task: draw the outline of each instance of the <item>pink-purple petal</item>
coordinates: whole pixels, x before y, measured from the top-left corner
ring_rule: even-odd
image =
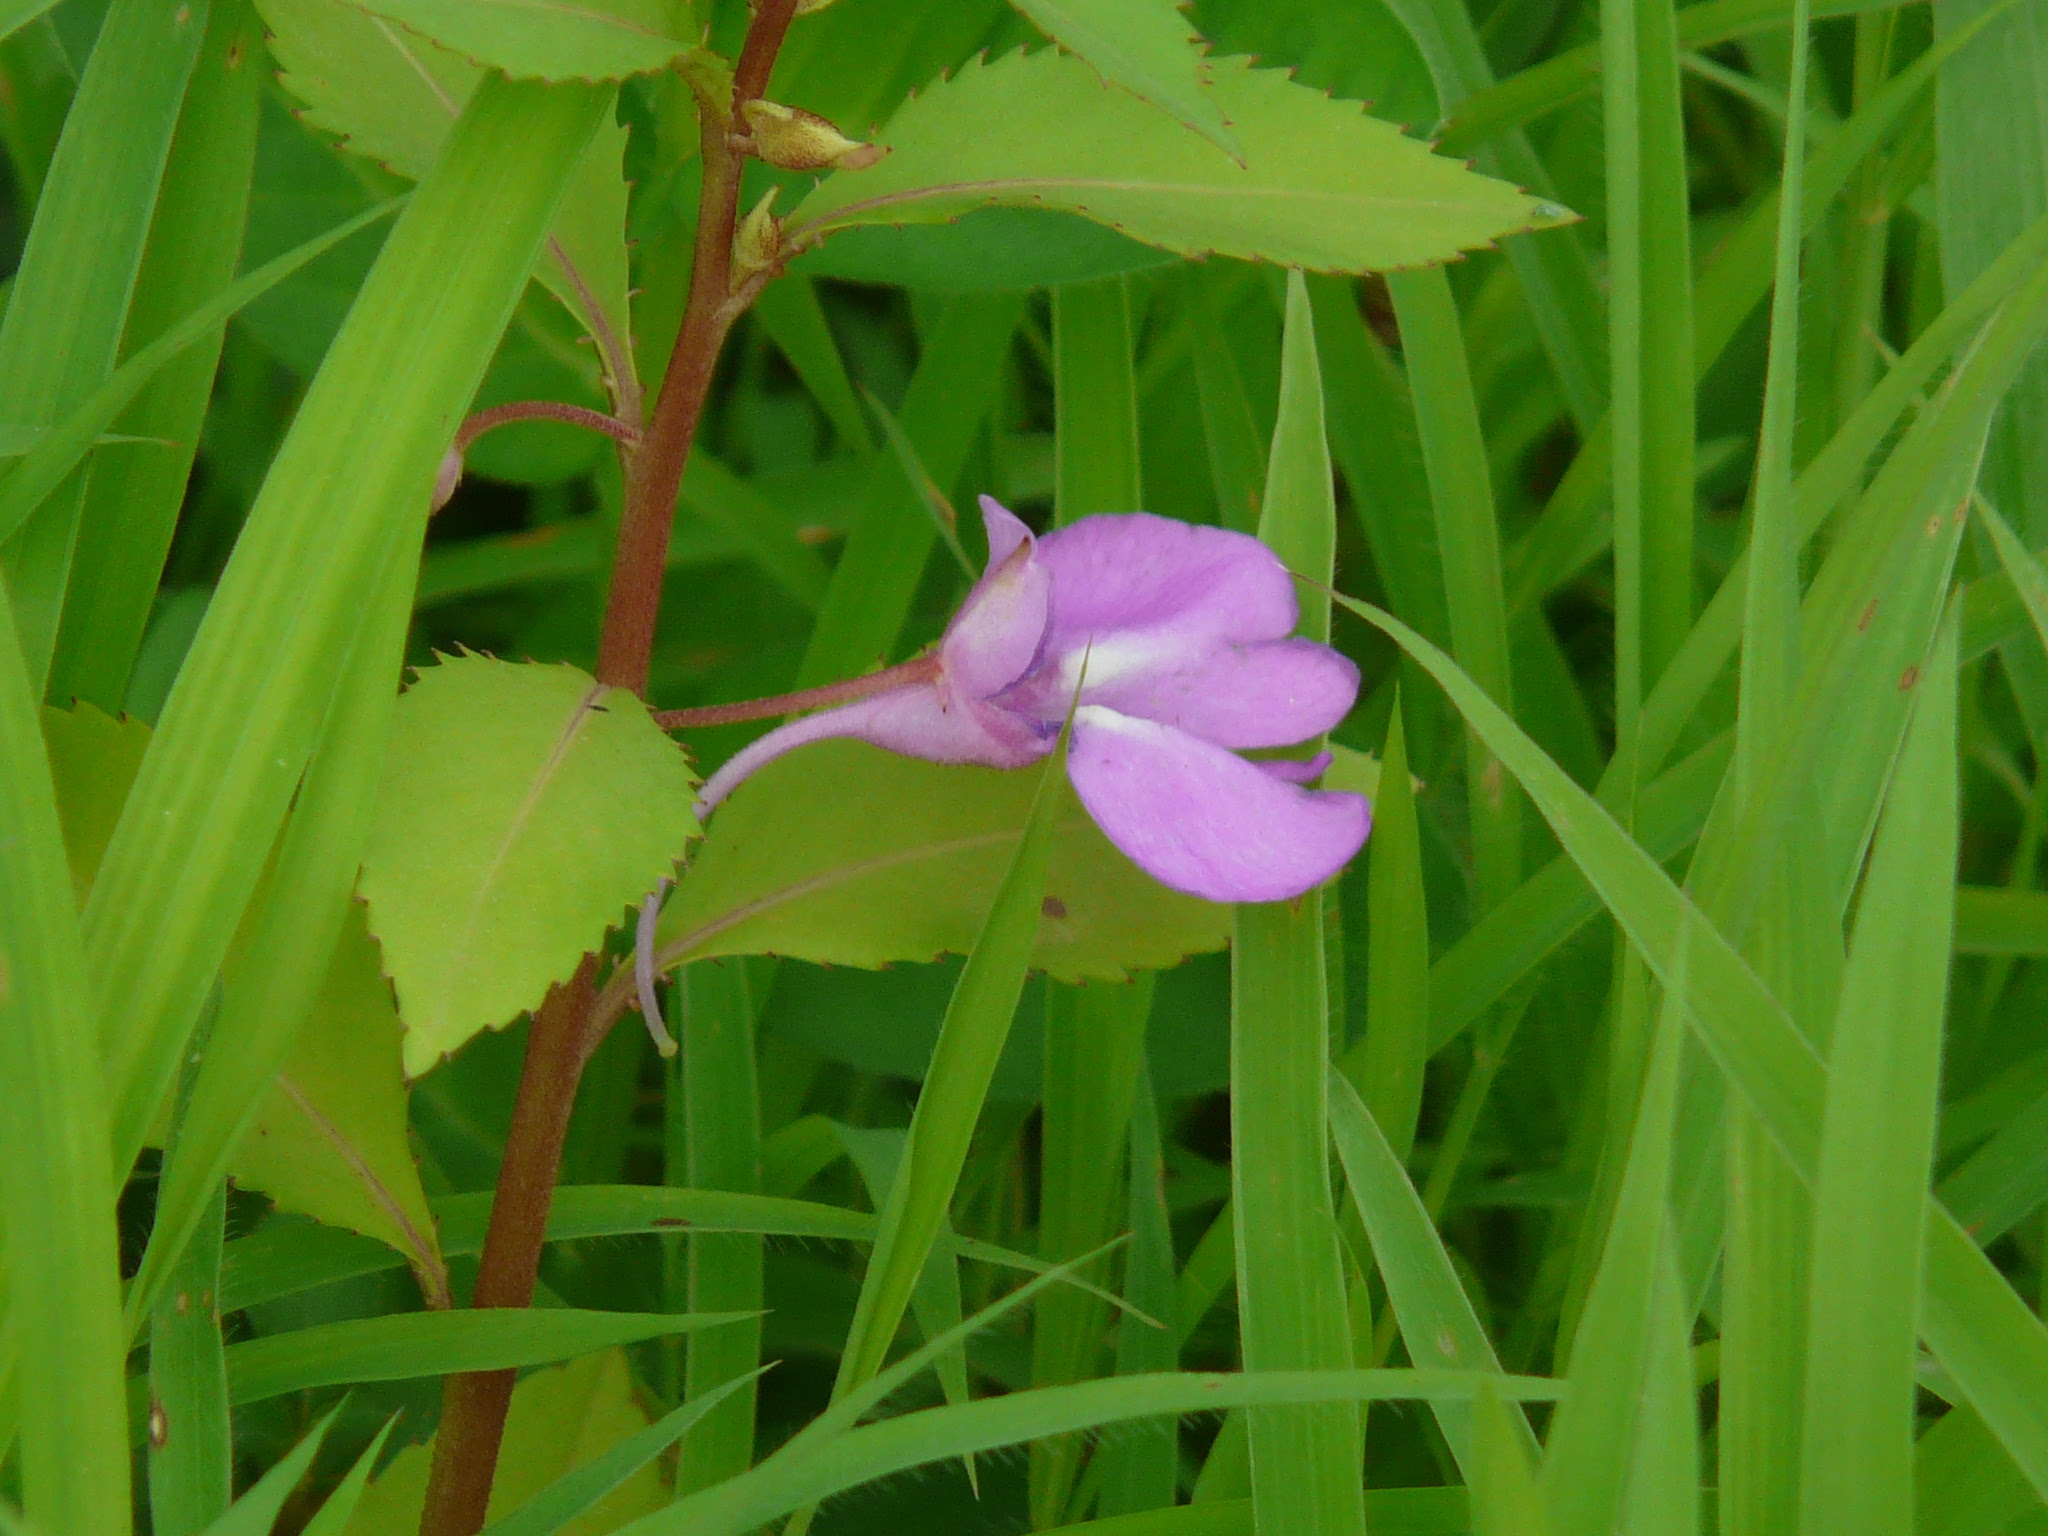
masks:
[[[1050,577],[1033,558],[1033,545],[1028,531],[999,562],[994,561],[970,593],[947,632],[941,647],[944,680],[950,698],[983,699],[1000,691],[1021,677],[1038,658],[1049,615]]]
[[[1291,638],[1247,646],[1220,645],[1107,677],[1091,655],[1082,700],[1177,728],[1218,745],[1239,749],[1281,746],[1303,741],[1334,728],[1350,710],[1359,689],[1358,667],[1340,653],[1308,639]]]
[[[1246,643],[1283,638],[1293,631],[1299,611],[1292,578],[1272,551],[1248,535],[1143,513],[1093,515],[1050,533],[1038,543],[1038,558],[1051,573],[1054,591],[1052,624],[1047,637],[1050,655],[1076,651],[1092,638],[1128,633],[1172,635],[1183,644],[1222,641]]]
[[[1362,795],[1305,790],[1218,746],[1169,727],[1090,704],[1076,711],[1068,771],[1079,798],[1111,841],[1140,867],[1171,888],[1218,901],[1272,901],[1295,897],[1335,875],[1362,846],[1370,826],[1370,810]]]

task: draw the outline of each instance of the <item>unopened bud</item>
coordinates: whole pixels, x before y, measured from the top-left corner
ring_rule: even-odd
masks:
[[[889,151],[884,147],[852,140],[843,135],[830,121],[812,112],[760,99],[745,102],[741,109],[750,133],[753,152],[763,160],[784,170],[813,170],[829,168],[857,170],[877,162]]]
[[[430,511],[438,512],[452,497],[464,473],[464,455],[459,448],[451,447],[446,453],[437,471]]]
[[[735,288],[750,278],[773,267],[781,257],[781,225],[771,212],[779,188],[771,187],[741,222],[734,237],[731,281]]]

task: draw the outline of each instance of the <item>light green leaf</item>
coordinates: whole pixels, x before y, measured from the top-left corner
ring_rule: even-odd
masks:
[[[469,54],[451,39],[445,48],[429,26],[415,26],[396,8],[358,7],[343,0],[258,0],[285,88],[306,105],[304,121],[337,136],[345,147],[415,181],[427,173],[449,129],[484,73],[481,54]],[[558,211],[535,274],[597,341],[605,367],[631,384],[630,332],[625,222],[627,196],[621,162],[626,132],[609,113],[585,151]],[[513,10],[512,6],[476,5],[473,0],[423,0],[435,10]]]
[[[482,66],[497,69],[514,78],[614,80],[662,69],[691,48],[694,31],[687,8],[663,0],[476,0],[360,0],[366,13],[430,40]]]
[[[626,1352],[615,1347],[527,1377],[514,1388],[487,1519],[496,1523],[519,1511],[561,1478],[593,1463],[603,1453],[648,1428],[649,1418],[636,1399]],[[419,1524],[434,1446],[431,1440],[402,1450],[368,1488],[347,1530],[348,1536],[412,1536]],[[643,1466],[587,1513],[559,1527],[560,1536],[600,1536],[666,1502],[657,1469]]]
[[[407,1099],[401,1063],[402,1031],[359,904],[352,904],[323,987],[283,1069],[246,1132],[230,1166],[237,1185],[269,1194],[280,1208],[380,1239],[406,1256],[429,1295],[448,1291],[432,1220],[407,1139]]]
[[[77,900],[83,904],[151,737],[149,727],[136,719],[112,717],[83,702],[63,711],[45,705],[42,711],[43,738],[56,791],[58,813]]]
[[[750,778],[719,811],[661,920],[661,966],[722,955],[771,953],[822,963],[875,967],[898,961],[924,961],[970,949],[1024,827],[1037,774],[930,764],[850,741],[830,741],[781,758]],[[1032,964],[1063,980],[1121,979],[1132,969],[1168,967],[1190,953],[1220,948],[1227,941],[1230,909],[1167,890],[1128,863],[1070,797],[1061,807]]]
[[[1197,33],[1172,0],[1012,0],[1016,7],[1063,48],[1087,61],[1107,83],[1124,88],[1166,112],[1234,158],[1242,152],[1213,95],[1206,89],[1208,73]]]
[[[646,1314],[553,1308],[418,1312],[388,1315],[319,1325],[231,1345],[227,1352],[231,1401],[237,1406],[305,1388],[385,1381],[544,1364],[642,1340],[678,1335],[736,1320],[732,1314]]]
[[[1094,71],[1077,59],[1050,50],[970,63],[903,107],[877,138],[894,152],[866,170],[836,172],[794,210],[785,235],[800,246],[861,225],[945,222],[990,203],[1081,212],[1141,240],[1189,255],[1224,253],[1320,270],[1366,271],[1439,261],[1507,234],[1559,224],[1571,215],[1439,157],[1389,124],[1239,58],[1214,62],[1214,95],[1245,147],[1242,166],[1137,99],[1104,91]]]
[[[538,1005],[550,984],[567,976],[631,904],[667,876],[698,829],[691,807],[695,780],[680,749],[659,731],[637,698],[566,666],[517,665],[465,654],[424,670],[396,708],[389,761],[365,855],[360,888],[398,993],[408,1075],[417,1077],[474,1034]]]

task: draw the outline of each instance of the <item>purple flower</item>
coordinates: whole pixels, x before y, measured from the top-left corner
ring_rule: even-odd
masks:
[[[1075,716],[1067,770],[1081,802],[1114,844],[1163,884],[1211,900],[1256,902],[1292,898],[1331,877],[1355,854],[1369,832],[1370,810],[1362,795],[1307,790],[1330,760],[1250,762],[1237,751],[1299,744],[1332,728],[1352,706],[1360,682],[1354,664],[1327,646],[1292,636],[1299,610],[1290,574],[1265,546],[1249,536],[1140,513],[1091,516],[1039,539],[992,498],[982,497],[990,561],[934,653],[902,670],[900,686],[790,722],[742,750],[704,784],[698,809],[704,815],[761,765],[811,741],[845,736],[932,761],[1018,768],[1050,753],[1071,705]]]

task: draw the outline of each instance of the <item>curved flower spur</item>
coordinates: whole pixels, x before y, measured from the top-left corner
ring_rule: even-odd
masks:
[[[1218,902],[1263,902],[1292,898],[1330,878],[1356,854],[1370,830],[1370,806],[1361,794],[1309,789],[1331,759],[1249,761],[1238,752],[1294,745],[1327,732],[1347,714],[1359,689],[1358,669],[1331,647],[1292,635],[1300,614],[1291,575],[1266,546],[1247,535],[1142,513],[1092,515],[1040,538],[993,498],[983,496],[990,562],[933,652],[870,681],[896,683],[778,727],[739,752],[704,783],[696,810],[701,819],[762,765],[811,742],[844,736],[931,761],[1015,768],[1050,754],[1070,705],[1075,713],[1067,767],[1077,797],[1108,838],[1138,866],[1168,887]],[[643,913],[640,965],[643,1011],[653,1020],[651,935],[660,892]]]

